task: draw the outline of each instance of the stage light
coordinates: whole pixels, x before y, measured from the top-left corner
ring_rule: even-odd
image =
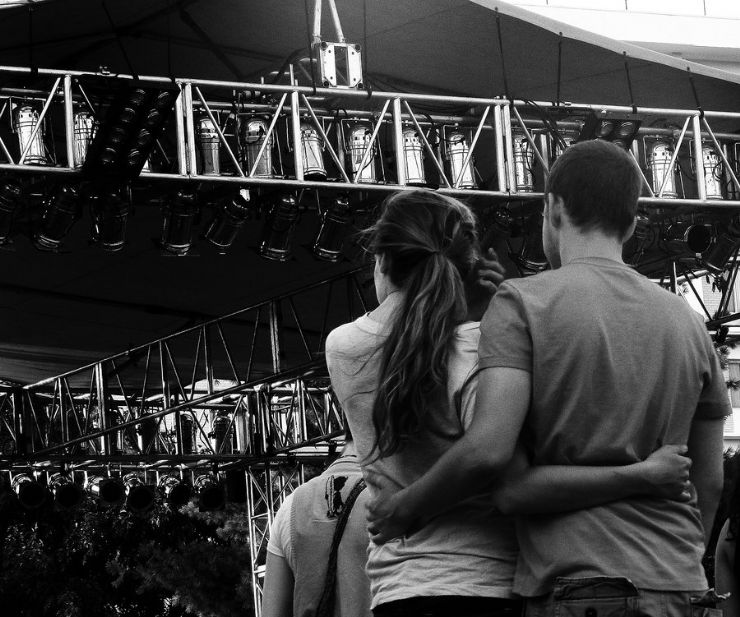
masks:
[[[167,503],[173,506],[182,506],[188,503],[192,492],[192,488],[178,477],[173,475],[168,475],[161,478],[158,484],[159,489]]]
[[[221,253],[225,253],[231,246],[249,214],[250,204],[250,195],[248,190],[242,189],[237,193],[221,201],[216,205],[217,210],[205,234],[205,238],[211,242]]]
[[[714,273],[720,273],[730,266],[735,265],[731,261],[740,247],[740,218],[734,217],[727,226],[716,238],[714,243],[710,248],[703,260],[707,268]]]
[[[39,114],[36,108],[30,105],[24,105],[19,107],[15,114],[15,129],[19,140],[20,155],[28,146],[28,150],[22,164],[46,165],[47,161],[44,144],[44,126],[42,123],[32,140],[32,135],[34,130],[39,123]]]
[[[465,134],[460,130],[451,130],[446,136],[445,141],[445,157],[448,161],[449,177],[450,182],[454,185],[459,180],[458,188],[463,189],[473,189],[477,186],[475,180],[473,162],[472,157],[468,160],[468,164],[464,167],[465,161],[470,151],[470,147]]]
[[[512,133],[513,159],[515,179],[514,177],[516,192],[534,192],[534,178],[533,174],[534,154],[532,147],[523,131],[515,130]]]
[[[242,122],[239,133],[240,137],[239,141],[241,148],[243,169],[248,175],[254,165],[263,143],[268,142],[254,172],[254,177],[273,177],[272,152],[275,138],[272,134],[268,137],[267,133],[269,126],[268,121],[256,115]]]
[[[185,412],[180,414],[181,443],[183,454],[192,454],[196,452],[196,444],[195,440],[196,434],[196,425],[192,414]]]
[[[128,203],[122,198],[118,189],[110,188],[102,194],[95,192],[90,192],[87,197],[90,207],[91,217],[93,225],[92,242],[100,245],[103,250],[114,252],[121,250],[125,245],[127,220],[129,212]]]
[[[73,163],[74,167],[79,168],[84,164],[90,144],[95,134],[96,123],[94,117],[89,111],[84,110],[77,112],[74,116],[73,142],[74,148],[74,158]]]
[[[708,251],[711,245],[713,237],[711,225],[695,224],[684,222],[672,223],[665,231],[664,239],[671,248],[678,251],[685,252],[687,251],[696,255],[700,255]]]
[[[224,415],[218,415],[213,419],[211,437],[213,450],[218,454],[231,454],[233,450],[232,445],[232,440],[234,428],[228,416]]]
[[[616,116],[602,112],[598,116],[592,112],[586,118],[585,122],[579,134],[577,141],[582,141],[594,139],[599,139],[611,142],[624,149],[628,149],[634,139],[637,135],[641,122],[637,117],[630,114],[623,116]]]
[[[13,479],[11,485],[12,490],[16,493],[19,502],[25,509],[32,510],[37,509],[43,505],[46,501],[48,496],[48,492],[46,488],[35,480],[28,474],[18,474]]]
[[[298,207],[295,197],[289,193],[285,193],[273,203],[266,218],[261,245],[259,251],[262,256],[272,260],[281,261],[288,261],[292,255],[292,246],[293,236],[298,217]]]
[[[706,199],[714,199],[719,200],[723,199],[723,194],[722,190],[724,179],[724,167],[722,159],[712,141],[702,141],[702,154],[704,174],[704,183]],[[696,174],[696,164],[692,148],[691,163],[692,172]]]
[[[134,472],[126,474],[123,478],[123,482],[126,489],[126,508],[133,513],[142,514],[147,512],[152,509],[155,503],[155,494],[152,486],[147,485],[137,473]]]
[[[216,476],[210,475],[201,475],[197,477],[194,483],[194,491],[197,497],[199,507],[202,511],[211,510],[216,510],[222,508],[225,502],[225,497],[223,489]]]
[[[369,123],[357,121],[348,126],[349,139],[346,142],[346,149],[349,156],[350,166],[350,175],[355,183],[377,183],[376,166],[377,152],[377,148],[374,144],[370,153],[369,152],[364,166],[360,169],[365,151],[369,145],[372,137],[372,127]]]
[[[424,165],[424,155],[422,141],[416,130],[412,128],[407,128],[402,131],[403,157],[407,184],[426,184]]]
[[[193,225],[198,210],[195,195],[181,189],[173,199],[166,203],[163,209],[164,213],[160,245],[167,251],[175,255],[186,255],[192,245]]]
[[[97,181],[104,179],[115,180],[131,180],[138,176],[151,152],[177,97],[178,90],[175,86],[169,87],[146,85],[137,81],[131,84],[97,76],[85,77],[80,79],[85,82],[87,92],[93,91],[102,102],[98,110],[102,118],[88,149],[82,169],[83,174]]]
[[[669,169],[670,163],[675,151],[673,141],[665,138],[660,137],[655,139],[645,141],[646,158],[651,174],[651,183],[653,192],[657,196],[664,183],[662,198],[673,199],[678,197],[676,185],[676,168]]]
[[[99,476],[92,476],[87,479],[86,488],[89,494],[101,505],[105,507],[112,507],[120,505],[124,500],[126,496],[126,488],[119,478],[110,477],[106,478]]]
[[[303,121],[300,125],[300,134],[301,152],[304,177],[307,179],[326,179],[326,171],[323,159],[323,154],[324,144],[316,128],[311,124]]]
[[[7,244],[10,240],[11,227],[13,219],[13,216],[18,205],[22,193],[20,185],[12,181],[8,180],[0,184],[0,245]]]
[[[49,200],[40,224],[40,228],[34,235],[33,242],[38,249],[54,251],[58,250],[63,240],[79,216],[78,197],[78,191],[75,187],[64,185],[58,189],[53,197]]]
[[[313,246],[313,251],[316,256],[326,261],[337,262],[343,257],[341,252],[345,234],[345,230],[349,220],[350,213],[348,195],[339,195],[330,204],[321,215],[321,225]]]
[[[519,252],[510,254],[510,257],[519,268],[523,276],[531,275],[546,270],[548,267],[547,259],[544,253],[542,238],[542,226],[543,220],[541,214],[538,213],[531,216],[524,224],[523,237],[522,243]]]
[[[205,175],[220,175],[220,159],[219,155],[220,139],[213,121],[207,116],[198,117],[196,131],[197,143],[200,162],[200,174]]]
[[[70,510],[75,508],[83,502],[85,495],[83,488],[72,480],[68,475],[61,473],[56,473],[51,476],[49,482],[49,486],[54,497],[55,503],[58,507],[64,510]]]

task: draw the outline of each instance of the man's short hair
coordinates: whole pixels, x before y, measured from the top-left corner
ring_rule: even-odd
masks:
[[[600,139],[576,143],[570,147],[554,162],[547,179],[545,191],[563,199],[566,212],[574,224],[584,230],[597,228],[607,234],[622,237],[633,221],[637,211],[637,202],[642,189],[642,178],[636,162],[626,151],[611,143]]]

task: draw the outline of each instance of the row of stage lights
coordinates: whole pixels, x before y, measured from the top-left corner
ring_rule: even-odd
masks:
[[[172,507],[182,507],[194,499],[201,510],[218,510],[226,503],[225,487],[216,474],[203,474],[196,477],[192,485],[175,475],[163,475],[156,486],[145,483],[141,475],[134,472],[125,475],[121,478],[111,476],[107,477],[96,475],[88,476],[84,486],[75,482],[68,474],[57,473],[50,476],[47,484],[41,483],[30,474],[21,473],[14,476],[11,483],[11,488],[23,508],[30,511],[37,510],[53,502],[54,506],[64,510],[72,510],[78,507],[90,496],[99,505],[106,508],[123,507],[129,511],[138,514],[144,514],[151,511],[159,499]]]
[[[150,169],[149,156],[175,96],[172,91],[137,88],[117,105],[112,105],[106,121],[101,126],[87,109],[74,113],[74,166],[90,173],[130,178]],[[255,114],[238,122],[236,131],[240,164],[245,172],[252,172],[256,178],[283,178],[283,168],[276,130],[270,131],[271,118]],[[378,138],[367,153],[372,141],[373,125],[368,121],[354,119],[340,122],[338,152],[351,178],[357,183],[379,183],[378,168],[384,176]],[[550,139],[549,156],[553,161],[569,144],[590,139],[603,139],[627,149],[637,137],[642,121],[632,117],[602,117],[590,112],[574,123],[581,128],[564,129]],[[463,189],[478,189],[477,174],[467,131],[458,127],[443,126],[433,131],[442,145],[442,154],[449,178]],[[664,199],[679,197],[679,169],[669,169],[676,143],[672,137],[657,135],[643,138],[644,160],[651,177],[652,190],[656,193],[662,190]],[[38,126],[39,112],[28,104],[16,109],[14,124],[21,152],[26,151],[25,164],[48,165],[45,151],[43,126]],[[217,176],[224,172],[221,160],[222,143],[212,116],[204,114],[196,118],[195,127],[199,174]],[[317,128],[308,120],[300,122],[300,145],[304,177],[311,180],[328,179],[324,157],[325,145]],[[514,185],[519,193],[535,192],[535,153],[522,128],[514,127],[512,133]],[[403,158],[407,184],[428,185],[423,140],[415,126],[406,125],[402,131]],[[705,190],[708,199],[723,199],[728,197],[722,159],[713,142],[705,139],[702,146]]]
[[[85,208],[89,209],[92,222],[91,241],[106,251],[115,252],[124,249],[130,205],[118,189],[101,190],[86,184],[81,188],[71,185],[61,185],[44,204],[43,213],[32,234],[33,243],[40,250],[57,251]],[[299,204],[294,193],[284,192],[274,195],[263,204],[257,205],[247,189],[241,189],[211,204],[215,213],[206,228],[204,236],[219,252],[224,253],[231,247],[246,221],[262,208],[267,210],[259,250],[262,256],[272,260],[285,261],[291,257],[294,232],[300,216]],[[159,244],[167,254],[186,255],[194,244],[196,220],[200,209],[195,191],[180,190],[165,203]],[[313,252],[320,259],[336,262],[341,259],[345,233],[352,217],[347,194],[339,194],[326,203],[320,215],[320,223],[312,245]],[[0,245],[10,242],[14,219],[22,199],[22,187],[13,180],[0,181]]]

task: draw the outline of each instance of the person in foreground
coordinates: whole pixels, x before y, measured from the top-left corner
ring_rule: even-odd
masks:
[[[730,404],[714,348],[699,316],[680,298],[658,287],[622,262],[622,244],[632,233],[642,178],[631,156],[612,144],[598,140],[572,145],[553,165],[547,182],[543,232],[544,249],[553,270],[528,278],[505,281],[495,295],[480,325],[478,398],[470,427],[419,479],[400,488],[372,470],[365,476],[373,491],[369,506],[369,527],[374,542],[381,544],[438,517],[439,513],[486,489],[498,488],[493,501],[502,511],[516,514],[520,549],[513,591],[527,599],[527,615],[553,615],[588,606],[594,616],[613,609],[628,614],[689,615],[707,586],[701,560],[722,485],[722,429]],[[684,444],[693,463],[690,470],[690,500],[672,500],[656,494],[604,500],[595,486],[592,503],[572,499],[572,491],[563,491],[559,501],[573,501],[565,512],[533,516],[532,503],[548,502],[547,483],[527,486],[520,480],[528,465],[541,466],[586,465],[594,469],[637,463],[665,444]],[[410,542],[427,527],[400,541]]]
[[[457,200],[429,191],[412,191],[395,194],[384,202],[381,217],[369,233],[369,248],[375,256],[375,286],[380,305],[373,312],[332,331],[326,341],[326,357],[333,388],[347,417],[365,474],[381,476],[398,489],[409,485],[421,476],[457,442],[470,425],[475,398],[477,354],[479,331],[477,315],[480,305],[486,306],[490,297],[478,284],[481,259],[473,215],[468,208]],[[382,545],[370,545],[367,570],[371,585],[373,613],[377,616],[398,615],[515,615],[522,607],[513,597],[512,584],[517,551],[513,521],[491,512],[490,497],[470,495],[469,500],[445,503],[445,511],[412,536]],[[519,490],[530,485],[542,486],[537,506],[545,510],[613,498],[640,491],[681,493],[688,464],[677,448],[664,448],[647,461],[619,468],[540,467],[522,474],[514,492],[524,504],[535,491]]]
[[[367,494],[350,430],[345,432],[345,447],[341,454],[323,473],[300,486],[285,499],[274,520],[269,537],[262,608],[262,617],[370,617],[369,584],[365,572],[367,541],[364,505]]]

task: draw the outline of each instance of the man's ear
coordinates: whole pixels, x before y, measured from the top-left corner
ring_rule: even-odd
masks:
[[[622,237],[622,244],[623,244],[633,236],[636,227],[637,219],[636,217],[635,217],[623,236]]]
[[[544,214],[548,219],[553,228],[559,229],[562,224],[564,209],[564,202],[563,198],[552,193],[547,193],[546,198],[546,202]]]

